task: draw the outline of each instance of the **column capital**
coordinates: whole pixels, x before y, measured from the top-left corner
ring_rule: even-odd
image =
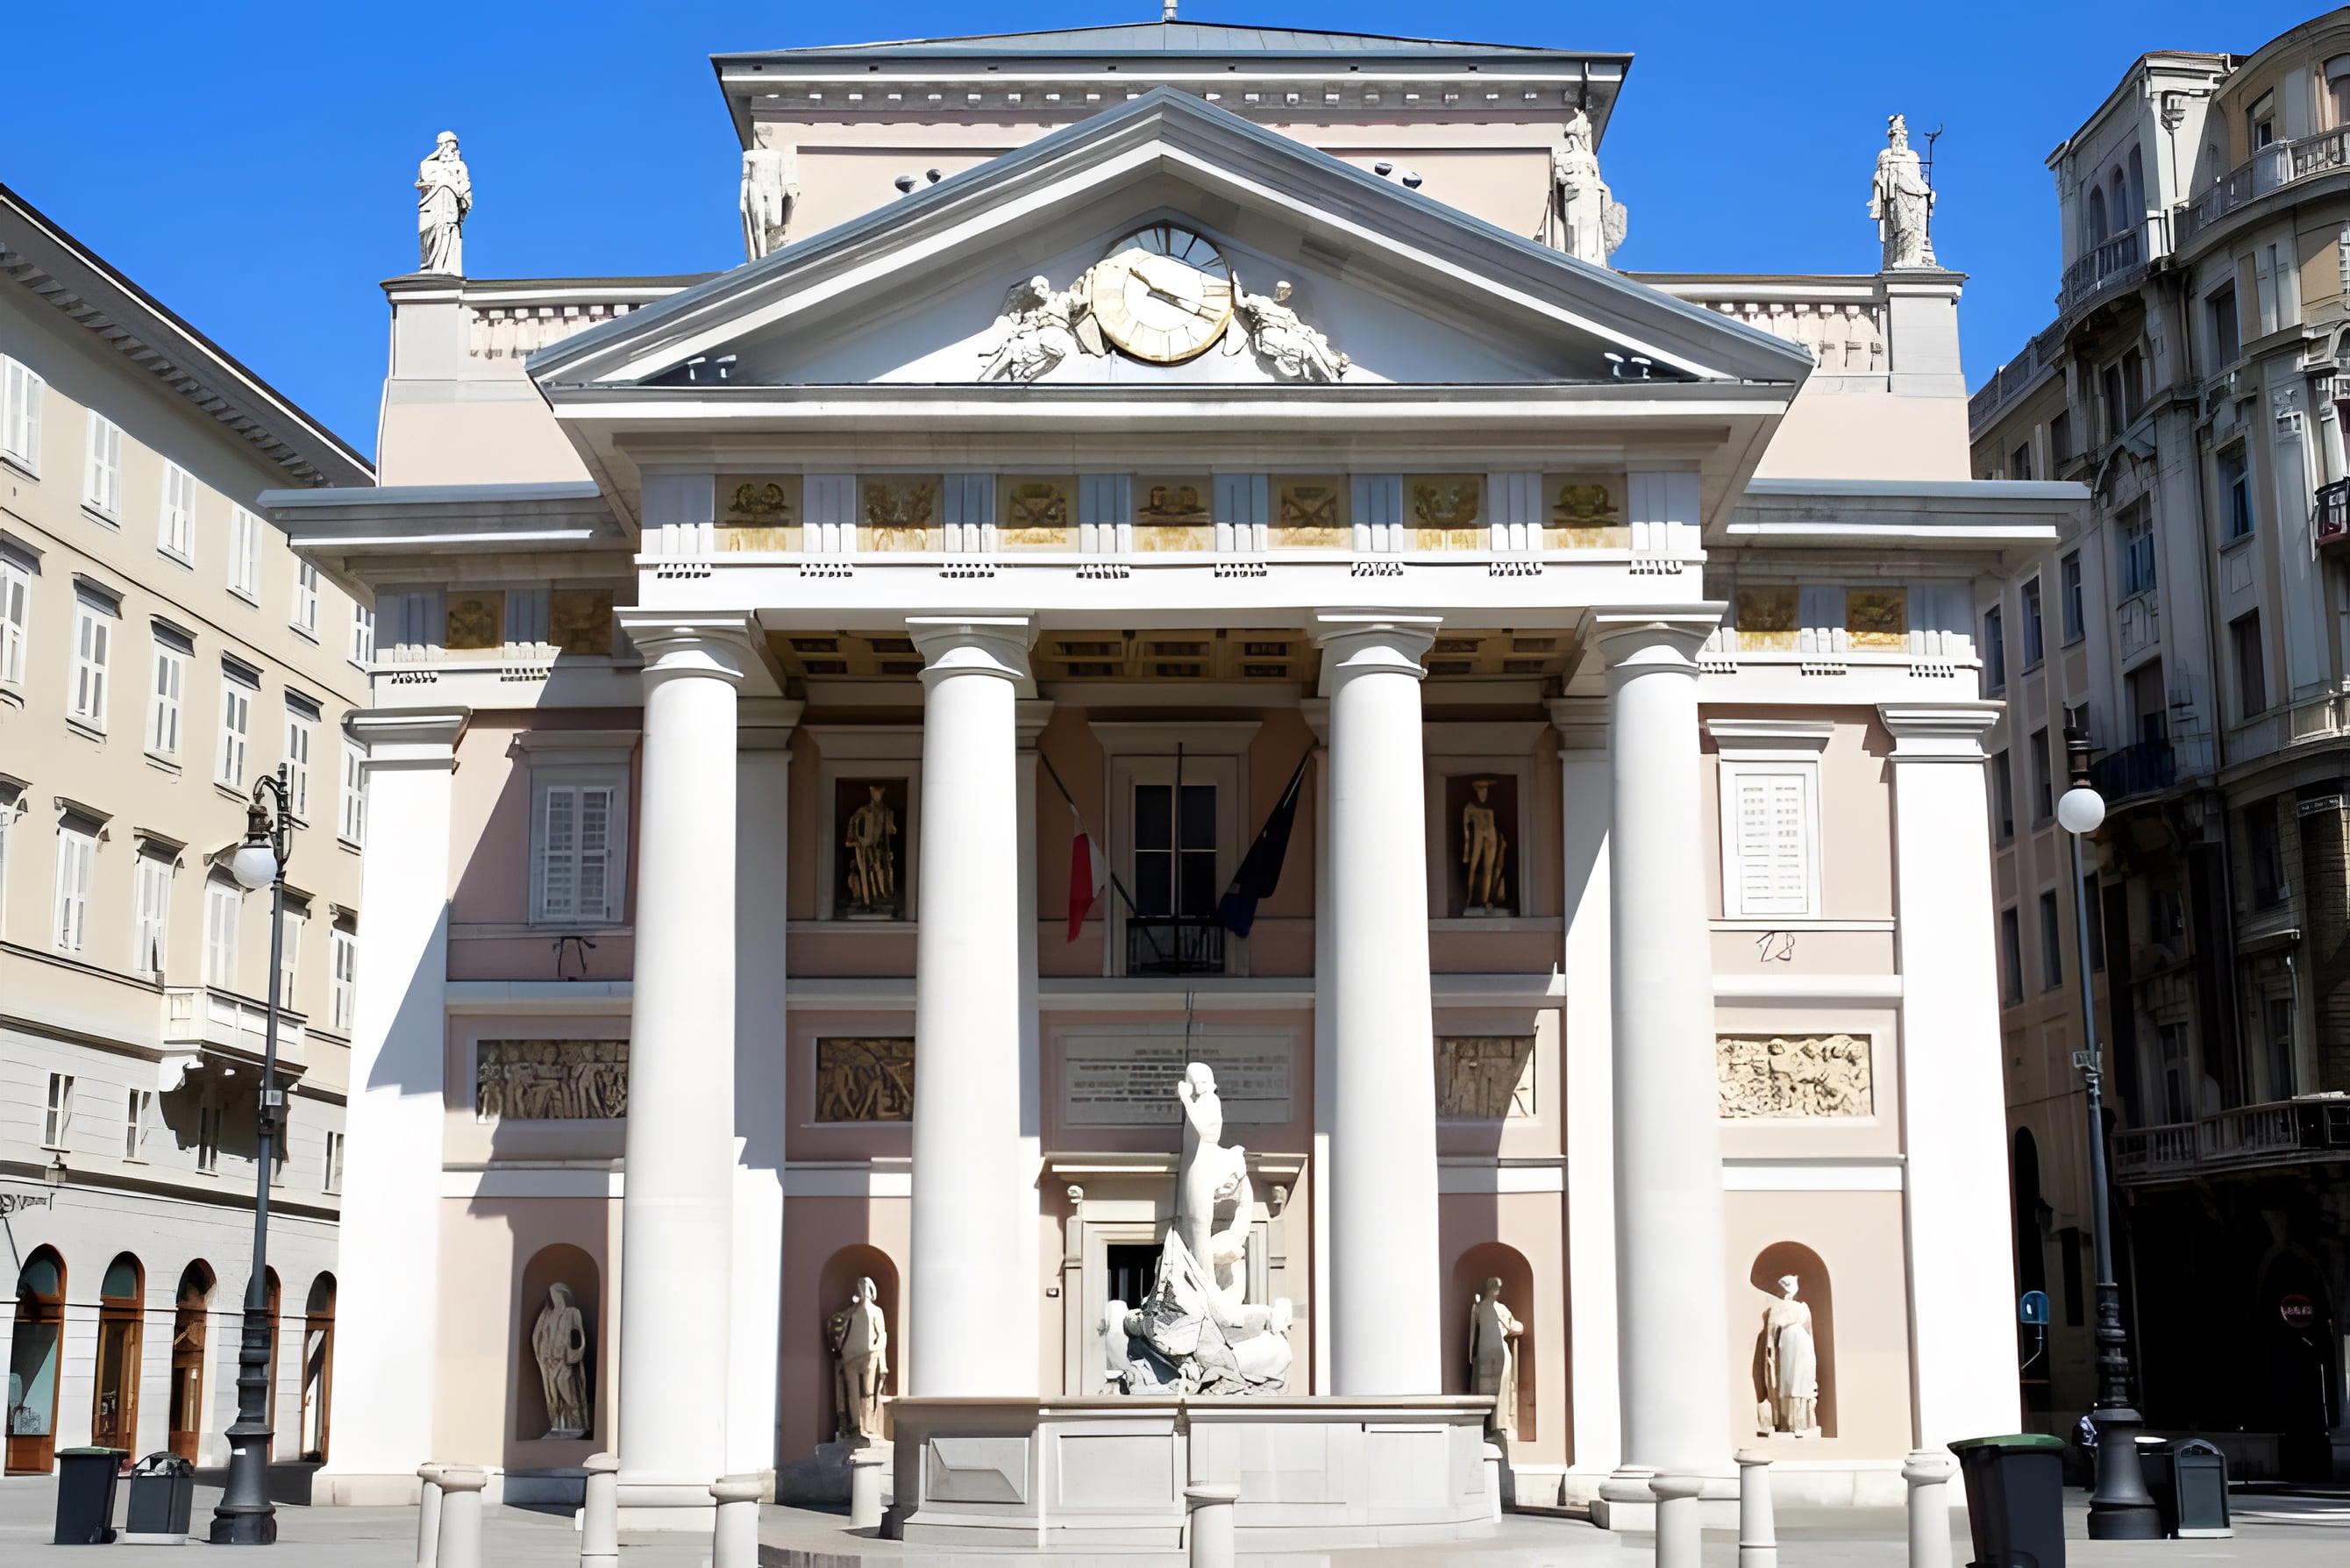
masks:
[[[1036,750],[1042,732],[1050,722],[1056,704],[1053,701],[1039,699],[1019,699],[1014,703],[1014,722],[1016,747],[1020,752],[1032,753]]]
[[[1442,617],[1368,610],[1337,609],[1315,613],[1312,635],[1317,646],[1329,651],[1334,658],[1324,664],[1322,690],[1326,695],[1337,676],[1379,671],[1406,674],[1418,680],[1426,675],[1422,660],[1442,625]]]
[[[675,676],[707,676],[722,679],[738,687],[758,665],[761,638],[754,618],[747,612],[667,612],[623,609],[617,613],[622,628],[645,658],[644,674],[649,680]]]
[[[926,660],[920,678],[926,688],[947,676],[983,673],[1014,681],[1024,695],[1033,694],[1034,687],[1028,655],[1038,630],[1033,619],[1026,616],[910,616],[904,618],[910,638]]]
[[[1563,750],[1603,750],[1607,744],[1607,701],[1601,697],[1565,697],[1551,700],[1547,706]]]
[[[1597,652],[1610,671],[1627,666],[1683,668],[1693,676],[1697,671],[1696,654],[1720,626],[1726,606],[1721,602],[1700,601],[1652,606],[1596,606],[1586,610],[1578,633],[1586,646]]]
[[[1879,704],[1880,720],[1896,741],[1893,762],[1979,763],[1985,756],[1981,739],[1999,720],[2005,705],[1996,701],[1961,701],[1950,702]]]
[[[354,711],[344,721],[350,738],[368,748],[367,768],[453,766],[454,749],[469,723],[472,710],[464,705],[427,708],[377,709]]]
[[[743,698],[737,703],[738,751],[775,751],[787,749],[806,705],[801,701],[775,698]]]

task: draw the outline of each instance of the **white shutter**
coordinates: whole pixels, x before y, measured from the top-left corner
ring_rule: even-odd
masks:
[[[0,356],[0,452],[17,460],[28,471],[38,472],[44,380],[26,366],[12,358]]]
[[[541,919],[566,919],[577,917],[578,790],[576,786],[557,785],[546,789],[539,846]]]
[[[581,918],[600,920],[615,918],[609,905],[610,838],[615,792],[611,786],[584,786],[579,789],[579,842],[577,913]]]
[[[1735,877],[1732,897],[1735,916],[1811,915],[1813,852],[1810,794],[1813,774],[1808,771],[1741,770],[1727,775],[1732,790]]]

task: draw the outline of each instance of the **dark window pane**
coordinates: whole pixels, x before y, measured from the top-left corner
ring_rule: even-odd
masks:
[[[1183,787],[1182,817],[1182,844],[1185,848],[1212,847],[1215,840],[1215,785],[1188,784]]]
[[[1136,785],[1135,799],[1135,845],[1138,850],[1165,850],[1170,846],[1170,785]]]

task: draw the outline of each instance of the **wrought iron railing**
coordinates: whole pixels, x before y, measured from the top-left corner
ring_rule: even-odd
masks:
[[[1127,972],[1130,975],[1222,974],[1225,966],[1225,929],[1212,916],[1128,916],[1127,920]]]
[[[2134,227],[2108,238],[2066,268],[2063,280],[2062,306],[2066,311],[2075,310],[2107,286],[2126,281],[2143,270],[2147,255],[2140,232]]]
[[[2350,127],[2338,127],[2306,137],[2264,147],[2181,210],[2178,231],[2181,242],[2229,213],[2289,183],[2350,167]]]
[[[2149,740],[2116,750],[2096,759],[2090,767],[2092,786],[2110,803],[2169,787],[2177,779],[2177,754],[2168,739]]]
[[[2350,1097],[2327,1095],[2236,1107],[2189,1122],[2168,1124],[2116,1133],[2112,1147],[2115,1171],[2123,1178],[2144,1179],[2180,1174],[2199,1168],[2234,1168],[2350,1157]]]

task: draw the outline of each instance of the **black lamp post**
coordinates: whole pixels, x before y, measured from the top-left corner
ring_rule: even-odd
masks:
[[[237,1418],[226,1432],[231,1450],[226,1484],[208,1533],[213,1544],[272,1544],[277,1539],[275,1508],[268,1495],[267,1468],[273,1432],[269,1405],[272,1322],[266,1282],[270,1186],[286,1098],[276,1079],[282,988],[284,877],[292,825],[286,769],[282,763],[276,773],[257,781],[248,807],[248,834],[231,861],[232,875],[246,889],[272,888],[270,952],[265,1049],[256,1125],[256,1185],[252,1268],[244,1300],[239,1355]]]
[[[2127,1334],[2122,1324],[2111,1241],[2109,1175],[2102,1100],[2102,1062],[2091,982],[2092,960],[2081,840],[2103,823],[2106,805],[2089,782],[2089,745],[2085,731],[2068,727],[2065,735],[2070,778],[2068,789],[2056,806],[2057,821],[2069,836],[2076,911],[2077,961],[2085,1047],[2074,1056],[2085,1084],[2095,1247],[2098,1388],[2091,1417],[2096,1432],[2095,1479],[2087,1523],[2090,1538],[2105,1540],[2155,1540],[2162,1537],[2158,1510],[2146,1486],[2137,1438],[2145,1422],[2132,1402]]]

